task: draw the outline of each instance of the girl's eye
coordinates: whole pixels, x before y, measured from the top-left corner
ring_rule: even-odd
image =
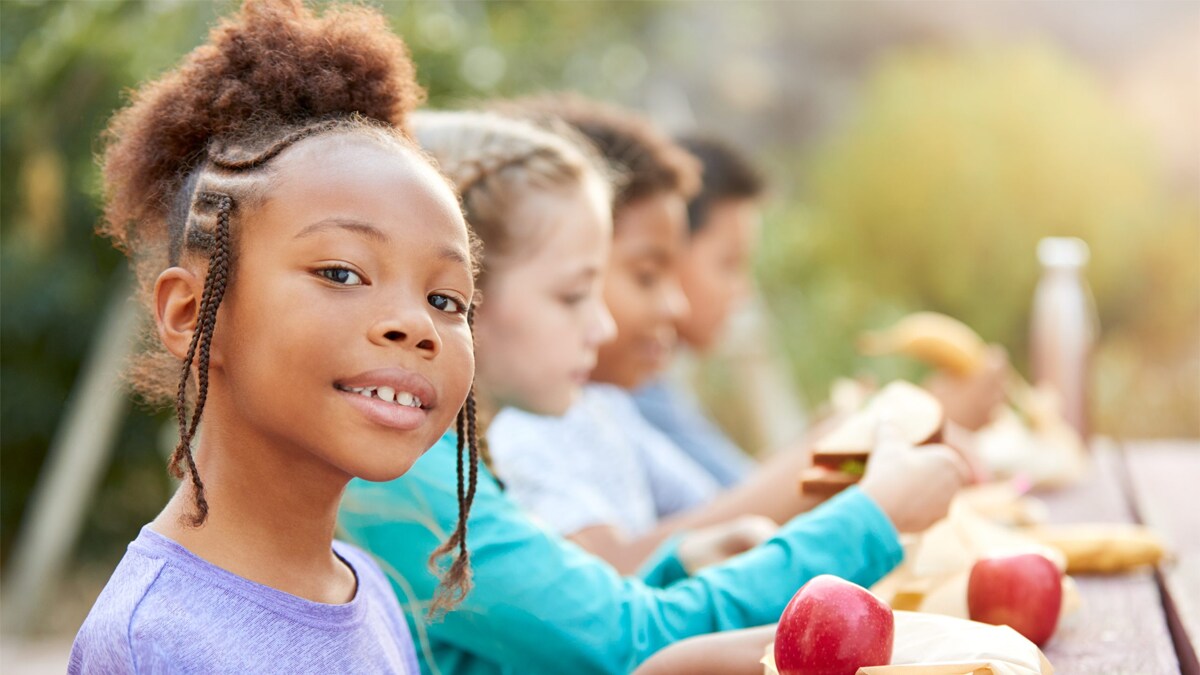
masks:
[[[319,275],[336,284],[340,285],[351,286],[362,285],[363,281],[359,274],[349,269],[340,267],[330,267],[321,269],[317,271]]]
[[[452,314],[460,314],[465,313],[466,309],[463,303],[456,299],[446,295],[434,293],[428,297],[429,304],[440,311]]]
[[[568,306],[575,306],[587,299],[588,295],[587,293],[574,293],[576,294],[565,295],[560,298],[563,303]]]

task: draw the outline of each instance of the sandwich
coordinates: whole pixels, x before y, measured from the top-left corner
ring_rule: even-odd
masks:
[[[858,482],[865,472],[871,450],[875,446],[878,427],[884,420],[895,426],[901,441],[917,446],[940,441],[944,420],[944,411],[936,398],[922,388],[904,381],[895,381],[886,386],[869,399],[861,410],[850,415],[828,433],[817,440],[813,447],[813,466],[803,472],[800,481],[801,492],[806,495],[827,498]]]

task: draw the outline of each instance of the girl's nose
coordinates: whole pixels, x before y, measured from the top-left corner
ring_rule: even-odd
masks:
[[[612,340],[617,335],[617,329],[615,321],[605,302],[598,298],[594,304],[595,309],[593,311],[587,336],[589,346],[599,346]]]
[[[664,283],[663,288],[662,308],[666,316],[673,321],[677,320],[687,315],[690,311],[690,304],[677,279],[672,279]]]
[[[382,346],[405,346],[416,349],[428,359],[440,353],[441,341],[429,313],[414,307],[398,311],[393,310],[390,315],[380,319],[371,327],[370,338],[373,343]]]

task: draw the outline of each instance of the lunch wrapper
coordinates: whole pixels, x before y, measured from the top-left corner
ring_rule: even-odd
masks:
[[[1067,563],[1062,551],[1043,544],[1016,529],[998,524],[1030,525],[1044,520],[1044,507],[1009,484],[997,483],[963,490],[954,501],[947,517],[921,534],[905,537],[905,562],[870,590],[894,608],[895,634],[892,665],[859,668],[858,675],[986,675],[1036,675],[1053,673],[1053,669],[1037,646],[1008,626],[994,626],[967,620],[967,584],[971,568],[977,560],[985,556],[1032,552],[1043,554],[1063,570]],[[1064,576],[1063,615],[1078,609],[1080,600],[1072,578]],[[777,675],[771,646],[762,661],[765,675]]]
[[[1050,675],[1055,671],[1037,646],[1007,626],[995,626],[944,616],[903,611],[896,611],[892,665],[859,668],[857,675],[1008,675]],[[765,675],[779,675],[773,660],[773,644],[768,646],[762,661]]]
[[[1035,552],[1045,556],[1063,571],[1067,566],[1066,558],[1060,550],[1043,544],[1018,530],[1002,526],[980,514],[980,510],[990,510],[999,500],[994,492],[1003,488],[984,486],[993,493],[986,494],[977,490],[965,490],[952,504],[948,516],[921,534],[905,538],[905,561],[890,574],[870,589],[874,594],[897,610],[908,610],[940,614],[964,619],[968,618],[966,595],[970,570],[976,561],[987,556]],[[1063,576],[1063,616],[1079,608],[1080,600],[1073,579]],[[994,505],[985,509],[984,504]]]
[[[1012,408],[1005,405],[994,411],[991,422],[975,434],[975,452],[996,478],[1020,477],[1039,487],[1062,487],[1076,483],[1084,476],[1087,466],[1087,455],[1084,441],[1077,431],[1066,422],[1059,409],[1054,392],[1027,388],[1023,396],[1024,419]]]

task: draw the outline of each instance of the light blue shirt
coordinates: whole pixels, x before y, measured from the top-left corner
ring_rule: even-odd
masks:
[[[721,490],[715,479],[640,415],[628,391],[612,385],[592,383],[585,386],[579,399],[563,417],[537,415],[512,408],[499,412],[488,429],[489,449],[497,470],[513,500],[561,534],[569,535],[594,525],[611,525],[634,537],[652,530],[660,518],[705,504]]]
[[[715,424],[706,416],[694,396],[663,377],[647,384],[633,392],[633,398],[639,411],[645,419],[666,436],[681,450],[723,487],[730,487],[747,477],[756,466],[755,462],[746,454]]]
[[[870,498],[853,487],[811,512],[791,520],[771,540],[749,552],[685,578],[669,547],[644,578],[620,576],[610,565],[532,521],[500,488],[486,467],[480,468],[478,490],[468,523],[468,538],[475,588],[460,607],[435,624],[425,618],[438,581],[426,565],[430,553],[456,527],[455,437],[447,434],[401,478],[387,483],[350,482],[340,515],[343,536],[372,552],[389,578],[410,621],[423,672],[450,674],[626,674],[659,649],[689,636],[774,623],[798,587],[817,574],[831,573],[869,587],[900,562],[903,552],[892,525]]]

